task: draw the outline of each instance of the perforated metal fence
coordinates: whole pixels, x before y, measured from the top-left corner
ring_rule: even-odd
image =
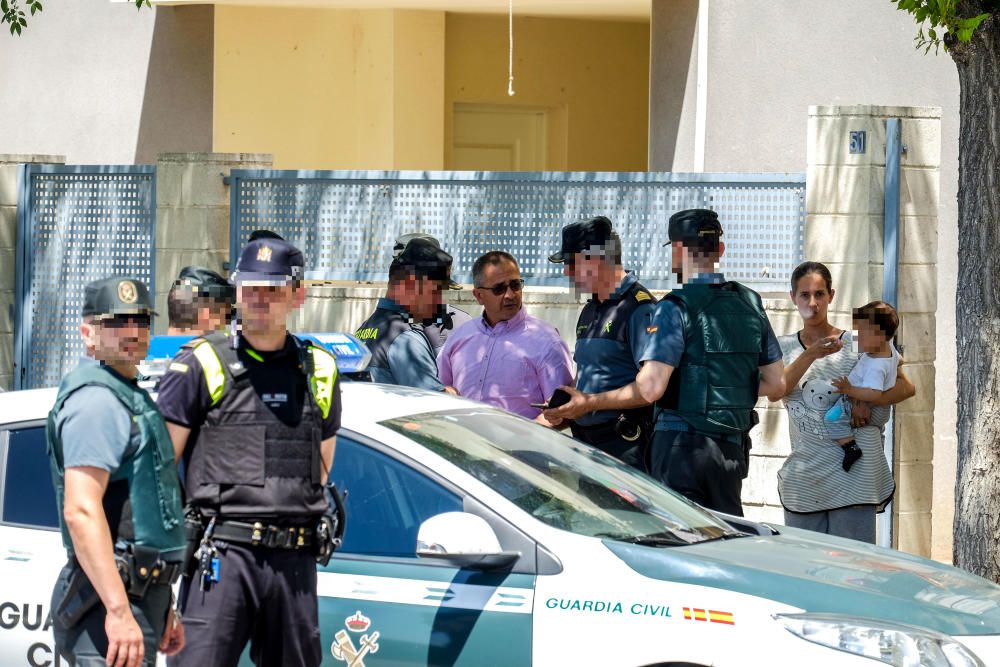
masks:
[[[78,166],[26,165],[22,167],[18,214],[15,356],[15,389],[25,389],[57,385],[63,375],[75,366],[84,351],[79,329],[84,287],[88,282],[114,275],[127,275],[144,281],[155,294],[155,166]]]
[[[805,174],[781,174],[393,172],[349,171],[314,172],[237,170],[232,173],[232,261],[253,230],[263,228],[274,230],[301,248],[306,256],[306,278],[320,280],[385,281],[394,239],[404,233],[418,231],[434,235],[454,257],[454,275],[460,282],[471,283],[471,265],[480,254],[497,249],[509,251],[518,258],[523,276],[529,285],[565,285],[561,266],[548,263],[547,256],[557,250],[563,225],[595,215],[608,215],[623,240],[625,266],[636,271],[646,286],[662,289],[673,288],[669,248],[665,248],[668,217],[677,210],[706,206],[719,212],[725,231],[726,250],[721,267],[728,277],[763,291],[781,289],[803,253]]]

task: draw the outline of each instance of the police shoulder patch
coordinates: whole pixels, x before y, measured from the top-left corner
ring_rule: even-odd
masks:
[[[652,296],[647,292],[641,291],[635,292],[635,298],[637,302],[643,302],[651,300]]]
[[[187,373],[189,369],[188,365],[183,363],[174,361],[168,366],[168,370],[171,371],[183,373]]]

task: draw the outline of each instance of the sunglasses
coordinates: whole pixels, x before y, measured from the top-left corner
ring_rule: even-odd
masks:
[[[120,315],[100,320],[100,326],[111,329],[118,329],[132,327],[149,328],[151,324],[151,316],[140,314],[134,315]]]
[[[506,283],[501,283],[490,287],[482,286],[478,286],[478,289],[482,289],[490,291],[493,295],[500,296],[504,295],[508,288],[514,293],[517,293],[521,291],[525,282],[523,279],[514,279]]]

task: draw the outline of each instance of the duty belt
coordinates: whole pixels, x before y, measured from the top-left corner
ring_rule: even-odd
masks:
[[[271,548],[295,550],[311,547],[314,542],[314,528],[309,526],[296,526],[267,524],[260,522],[249,523],[229,520],[216,521],[212,538],[223,541],[254,546],[262,546]]]

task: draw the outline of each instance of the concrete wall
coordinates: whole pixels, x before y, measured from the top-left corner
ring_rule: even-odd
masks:
[[[355,169],[441,169],[449,166],[454,104],[467,103],[549,110],[548,169],[601,170],[645,170],[646,163],[649,30],[645,23],[520,17],[515,20],[516,96],[507,96],[507,25],[505,17],[422,11],[217,6],[215,12],[215,90],[214,151],[273,153],[276,168]]]
[[[272,167],[272,156],[264,154],[197,154],[161,154],[157,162],[156,292],[155,296],[156,310],[162,315],[154,322],[155,334],[165,333],[168,324],[166,296],[182,268],[191,265],[203,266],[225,275],[230,252],[230,187],[223,182],[232,169],[264,169]]]
[[[276,168],[348,169],[441,169],[443,165],[443,127],[445,20],[443,12],[381,10],[367,11],[265,7],[222,6],[216,7],[215,36],[215,150],[221,152],[266,152],[274,155]]]
[[[934,413],[933,557],[950,562],[955,477],[956,411],[955,297],[957,266],[958,79],[953,63],[945,53],[925,55],[912,46],[916,28],[910,16],[896,10],[891,3],[850,0],[835,3],[795,0],[776,3],[765,0],[708,0],[707,59],[705,121],[705,171],[803,171],[806,163],[807,113],[808,105],[858,103],[941,108],[941,161],[936,254],[939,267],[935,311],[937,382]],[[686,171],[693,168],[697,99],[695,87],[698,66],[697,1],[652,0],[650,170]]]
[[[515,97],[507,96],[508,46],[507,17],[448,13],[446,27],[445,163],[450,164],[452,116],[455,104],[462,103],[547,109],[549,113],[549,170],[645,171],[647,158],[649,47],[649,27],[647,23],[522,17],[514,16],[515,49],[514,53]]]
[[[137,11],[133,3],[110,3],[106,0],[48,0],[20,38],[5,36],[0,42],[0,119],[0,153],[49,153],[65,155],[70,164],[125,164],[154,162],[158,151],[203,151],[211,149],[212,85],[212,7],[162,7]]]

